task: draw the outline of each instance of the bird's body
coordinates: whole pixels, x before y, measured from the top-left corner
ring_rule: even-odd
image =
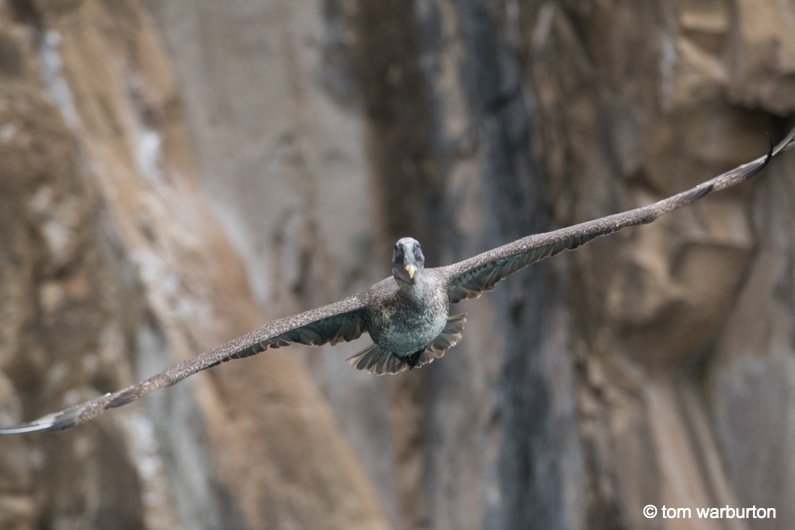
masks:
[[[398,372],[426,364],[440,357],[460,339],[465,321],[464,315],[449,316],[450,302],[447,289],[448,278],[442,269],[424,269],[424,259],[419,243],[414,238],[402,238],[396,243],[393,258],[393,277],[384,279],[358,295],[365,308],[364,323],[374,344],[348,359],[352,365],[379,375]]]
[[[449,312],[449,303],[442,277],[433,270],[427,270],[425,274],[418,275],[415,284],[398,286],[391,277],[380,282],[382,288],[373,289],[367,301],[368,311],[367,316],[368,332],[373,341],[383,350],[399,356],[405,357],[425,349],[442,331],[447,323]]]
[[[357,294],[325,306],[268,322],[260,328],[130,386],[23,425],[0,429],[0,435],[64,429],[91,420],[107,409],[125,405],[155,390],[172,385],[196,373],[227,361],[250,356],[269,349],[293,344],[316,345],[354,340],[367,331],[374,343],[348,360],[355,368],[378,374],[397,373],[429,363],[441,357],[461,339],[466,318],[463,314],[450,315],[450,305],[481,294],[528,265],[628,227],[649,223],[666,213],[694,202],[712,192],[736,185],[749,179],[763,168],[774,157],[795,145],[795,129],[764,156],[722,174],[692,188],[652,204],[549,232],[525,237],[447,266],[425,269],[423,255],[419,243],[413,238],[402,238],[395,244],[392,261],[392,276]]]

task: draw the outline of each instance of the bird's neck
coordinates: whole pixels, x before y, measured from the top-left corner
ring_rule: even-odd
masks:
[[[430,278],[422,271],[418,271],[414,278],[413,282],[409,283],[398,281],[399,289],[404,296],[415,299],[423,299],[433,287],[431,284]]]

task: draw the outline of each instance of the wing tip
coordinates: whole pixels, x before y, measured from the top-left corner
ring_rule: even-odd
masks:
[[[775,146],[772,142],[772,138],[770,138],[770,146],[768,154],[765,162],[767,162],[772,158],[781,152],[786,151],[790,149],[795,147],[795,127],[777,144]]]
[[[77,405],[59,412],[46,415],[36,420],[15,426],[7,427],[0,427],[0,436],[5,435],[25,434],[29,433],[55,431],[69,429],[101,413],[101,401],[108,398],[111,394],[105,394],[96,400]],[[100,408],[96,407],[99,402]]]
[[[49,415],[28,423],[21,424],[16,426],[0,428],[0,435],[11,435],[26,434],[36,432],[41,432],[65,429],[72,426],[72,422],[68,421],[62,423],[59,419],[59,415]]]

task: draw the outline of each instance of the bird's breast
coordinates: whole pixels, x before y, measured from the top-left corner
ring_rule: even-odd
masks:
[[[420,286],[410,291],[397,290],[371,310],[369,332],[373,341],[386,351],[399,355],[409,355],[425,349],[443,330],[447,322],[449,307],[446,292],[432,286]]]

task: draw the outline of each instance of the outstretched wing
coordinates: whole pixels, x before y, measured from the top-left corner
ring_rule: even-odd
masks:
[[[0,429],[0,434],[19,434],[40,431],[49,431],[66,429],[93,419],[107,409],[125,405],[142,397],[157,389],[170,386],[198,372],[230,360],[250,356],[268,349],[297,343],[308,345],[335,344],[342,341],[349,341],[359,337],[366,328],[365,306],[359,296],[353,296],[319,308],[269,322],[259,329],[234,339],[196,357],[181,362],[164,371],[114,393],[109,393],[94,399],[22,425]]]
[[[780,153],[795,146],[795,128],[779,144],[771,148],[767,155],[733,169],[695,187],[652,204],[546,233],[531,235],[451,265],[438,269],[446,279],[450,303],[458,302],[466,298],[477,298],[484,291],[493,289],[497,283],[526,266],[564,251],[573,249],[596,238],[613,233],[627,227],[649,223],[666,213],[687,205],[714,191],[722,190],[748,180],[768,164],[771,159]]]

